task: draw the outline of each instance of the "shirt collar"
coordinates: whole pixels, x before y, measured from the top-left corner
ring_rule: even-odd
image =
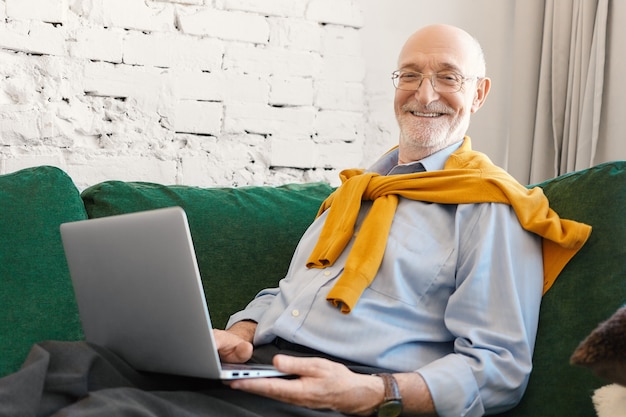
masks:
[[[442,170],[449,156],[461,146],[464,141],[461,140],[423,159],[405,164],[398,164],[398,155],[399,149],[396,148],[385,154],[368,169],[367,172],[375,172],[381,175],[390,175],[414,173],[418,172]]]

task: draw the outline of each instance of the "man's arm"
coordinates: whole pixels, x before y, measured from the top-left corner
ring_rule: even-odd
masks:
[[[532,367],[532,353],[536,335],[543,280],[543,267],[540,237],[522,229],[511,206],[493,203],[474,205],[459,205],[457,212],[460,233],[458,258],[456,264],[456,286],[448,301],[444,318],[446,328],[455,337],[454,352],[421,367],[419,372],[427,383],[439,414],[445,416],[494,414],[512,408],[522,398]]]
[[[290,374],[301,375],[299,379],[291,380],[276,378],[231,382],[231,387],[314,409],[329,408],[349,414],[362,415],[372,415],[384,399],[384,385],[381,378],[377,376],[354,373],[343,365],[319,358],[297,358],[277,354],[274,364],[278,369]],[[220,356],[225,361],[239,363],[249,360],[252,354],[252,342],[257,323],[253,321],[245,320],[234,324],[227,330],[214,330]],[[435,416],[434,405],[426,384],[418,373],[395,373],[403,400],[405,415]]]
[[[330,409],[353,415],[372,415],[383,401],[384,395],[384,384],[379,376],[354,373],[341,364],[320,358],[302,358],[283,355],[275,355],[274,364],[280,371],[301,376],[296,379],[269,378],[238,380],[230,383],[230,387],[313,409]],[[436,416],[433,402],[425,382],[418,373],[395,373],[403,400],[403,415],[424,416]]]

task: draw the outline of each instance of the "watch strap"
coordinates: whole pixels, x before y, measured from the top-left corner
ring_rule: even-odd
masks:
[[[394,400],[401,401],[401,397],[399,388],[397,382],[395,378],[392,374],[386,373],[376,374],[383,379],[385,389],[384,398],[383,402]]]

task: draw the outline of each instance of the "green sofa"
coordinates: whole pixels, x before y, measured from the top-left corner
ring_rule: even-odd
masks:
[[[277,187],[203,188],[185,186],[168,186],[150,183],[109,181],[92,186],[80,193],[69,176],[58,168],[42,166],[0,176],[0,377],[16,371],[21,365],[33,344],[45,340],[82,340],[82,332],[59,234],[59,225],[64,222],[177,205],[187,211],[198,260],[215,326],[224,326],[230,314],[240,309],[262,288],[275,285],[284,274],[299,238],[314,217],[321,202],[333,189],[322,183],[288,185]],[[526,394],[520,405],[504,415],[509,416],[594,416],[594,412],[590,397],[595,389],[607,383],[587,370],[569,365],[569,358],[580,341],[593,329],[626,302],[626,225],[622,215],[626,202],[626,162],[612,162],[552,179],[541,184],[553,207],[562,217],[583,221],[593,226],[592,236],[580,253],[569,263],[551,290],[544,296],[534,360],[535,365]]]

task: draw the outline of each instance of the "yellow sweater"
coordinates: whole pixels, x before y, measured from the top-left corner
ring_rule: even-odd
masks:
[[[366,287],[370,285],[378,270],[385,250],[387,238],[398,202],[398,196],[415,200],[444,204],[460,204],[493,202],[511,205],[524,229],[543,237],[544,294],[552,285],[563,268],[585,243],[591,232],[591,227],[583,223],[562,219],[549,206],[548,201],[540,187],[529,189],[520,184],[504,170],[494,165],[486,155],[472,150],[470,138],[466,136],[464,142],[447,160],[443,170],[410,174],[384,176],[374,173],[365,173],[359,169],[346,170],[341,173],[342,185],[323,202],[317,216],[329,208],[328,215],[317,243],[307,262],[307,267],[322,268],[332,265],[342,252],[352,236],[362,200],[373,200],[372,207],[364,222],[347,259],[343,273],[326,298],[345,313],[349,313]]]

